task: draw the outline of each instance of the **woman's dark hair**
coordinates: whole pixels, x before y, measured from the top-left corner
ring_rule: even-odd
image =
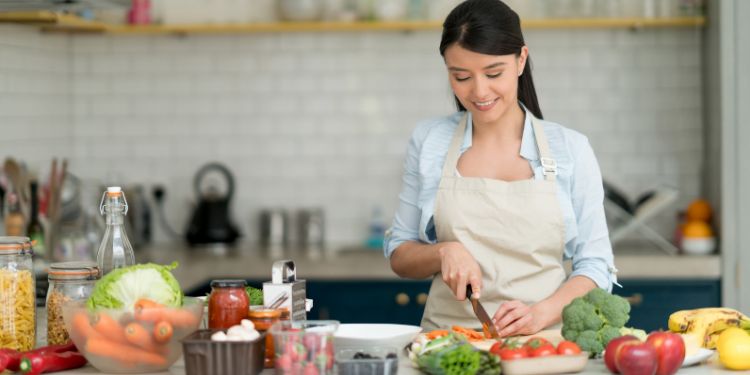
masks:
[[[525,43],[521,29],[519,16],[509,7],[500,0],[467,0],[455,7],[444,21],[441,41],[439,49],[443,57],[447,48],[456,43],[463,48],[478,53],[492,55],[507,55],[512,54],[519,56]],[[520,101],[537,117],[541,119],[542,115],[533,83],[531,68],[531,60],[529,56],[526,62],[526,66],[519,78],[517,95]],[[463,111],[467,110],[454,95],[458,110]]]

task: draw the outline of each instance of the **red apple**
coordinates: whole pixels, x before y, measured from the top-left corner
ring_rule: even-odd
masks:
[[[656,349],[650,344],[636,339],[623,342],[616,352],[615,363],[618,370],[624,375],[655,375],[658,365]]]
[[[658,360],[657,375],[671,375],[677,372],[681,366],[684,360],[686,351],[684,341],[680,335],[672,332],[657,331],[650,333],[646,341],[655,348]]]
[[[615,374],[619,373],[618,369],[616,368],[615,361],[617,351],[623,342],[635,340],[639,340],[635,336],[631,335],[624,335],[611,340],[607,345],[605,350],[604,357],[605,364],[609,371]]]

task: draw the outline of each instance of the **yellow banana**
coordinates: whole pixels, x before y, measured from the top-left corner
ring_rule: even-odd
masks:
[[[718,342],[720,336],[723,331],[724,330],[721,331],[712,333],[706,336],[703,341],[703,347],[707,349],[716,349]]]
[[[678,311],[671,314],[668,320],[668,327],[671,332],[684,332],[695,329],[697,325],[703,325],[703,323],[698,324],[692,323],[694,320],[713,319],[717,319],[725,317],[730,318],[734,318],[740,320],[750,319],[748,317],[736,310],[728,308],[698,308],[700,309],[684,310]],[[713,318],[706,318],[707,315]]]

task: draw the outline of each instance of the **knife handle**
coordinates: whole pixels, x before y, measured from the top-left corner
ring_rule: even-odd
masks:
[[[466,288],[466,299],[471,299],[472,293],[472,289],[471,284],[468,284]]]

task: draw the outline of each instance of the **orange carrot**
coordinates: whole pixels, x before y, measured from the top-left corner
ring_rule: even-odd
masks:
[[[160,321],[155,324],[153,331],[153,335],[156,342],[161,343],[165,343],[169,341],[172,337],[173,333],[173,327],[169,322],[165,321]]]
[[[73,318],[73,330],[84,339],[101,338],[101,336],[91,325],[87,313],[80,311],[76,312]]]
[[[449,332],[446,330],[435,330],[431,331],[426,334],[426,338],[431,340],[448,335]]]
[[[156,344],[149,331],[139,324],[140,323],[132,322],[127,324],[124,331],[126,339],[132,344],[137,346],[143,349],[153,352],[158,352],[162,347]]]
[[[115,341],[119,343],[128,343],[128,341],[123,330],[122,326],[115,320],[104,312],[97,313],[95,322],[93,325],[94,329],[104,337],[111,340]]]
[[[148,308],[160,308],[165,306],[162,304],[149,299],[144,298],[140,298],[135,302],[134,306],[134,310],[136,311]]]
[[[197,325],[198,321],[197,317],[189,311],[180,309],[162,308],[145,308],[147,309],[136,310],[135,316],[137,320],[156,323],[163,320],[170,322],[174,327],[189,327]]]
[[[123,344],[102,338],[103,339],[88,339],[86,346],[86,353],[114,359],[119,361],[125,365],[144,364],[156,366],[164,366],[167,362],[165,357],[161,355],[128,345]]]
[[[484,334],[476,331],[475,330],[463,327],[454,325],[453,327],[452,325],[452,330],[457,333],[464,335],[469,341],[474,341],[483,340],[484,338]]]

